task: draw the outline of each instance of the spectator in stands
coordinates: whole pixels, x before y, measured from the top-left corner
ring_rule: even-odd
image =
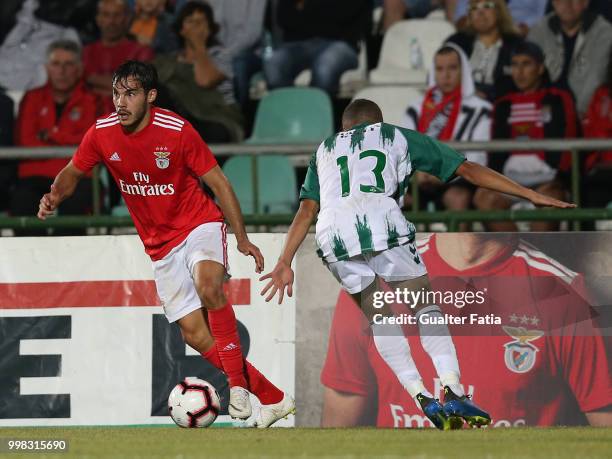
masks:
[[[284,42],[274,50],[271,56],[264,58],[263,67],[268,87],[272,89],[280,87],[293,86],[295,78],[302,71],[309,68],[312,72],[311,86],[320,88],[334,97],[338,92],[340,77],[346,71],[358,67],[358,43],[369,29],[371,18],[370,0],[336,0],[332,2],[325,0],[278,0],[276,19],[283,33]]]
[[[518,90],[499,99],[494,105],[493,128],[493,139],[541,139],[574,138],[577,132],[577,116],[571,93],[550,85],[542,51],[535,43],[526,42],[515,49],[512,59],[512,76]],[[558,173],[561,166],[565,169],[569,164],[561,161],[562,153],[545,153],[541,151],[533,152],[512,152],[508,154],[499,153],[490,156],[489,165],[515,181],[546,195],[564,199],[565,191]],[[477,191],[474,202],[479,210],[509,209],[515,202],[511,197],[492,191],[481,188]],[[493,222],[488,224],[489,229],[495,231],[516,231],[516,225],[512,222]],[[558,224],[554,222],[532,222],[531,231],[548,231],[558,229]]]
[[[587,207],[605,207],[612,202],[612,189],[610,185],[612,181],[612,151],[600,151],[589,154],[586,158],[585,165],[586,175],[583,179],[583,189],[584,202]],[[612,135],[612,52],[608,66],[606,82],[597,90],[592,98],[583,122],[583,132],[585,137],[611,139]]]
[[[420,132],[440,140],[483,141],[490,140],[490,116],[492,107],[490,103],[476,95],[470,65],[464,52],[457,45],[450,43],[440,48],[434,56],[433,69],[429,74],[429,88],[425,96],[408,107],[403,126]],[[421,192],[422,202],[434,200],[438,206],[451,210],[465,210],[470,208],[473,196],[476,189],[473,185],[462,179],[456,179],[446,184],[426,173],[417,172],[417,178]],[[465,157],[469,160],[486,166],[487,157],[485,152],[468,152]],[[466,231],[469,227],[463,223],[462,231]]]
[[[13,100],[0,89],[0,146],[13,146],[14,105]],[[16,160],[0,159],[0,212],[7,212],[9,204],[9,199],[12,194],[12,189],[14,185],[16,176]]]
[[[80,46],[75,41],[55,41],[48,47],[47,69],[48,81],[45,86],[28,91],[21,101],[16,128],[16,144],[25,147],[78,145],[87,130],[95,121],[99,113],[97,97],[86,88],[82,80],[83,69]],[[29,160],[20,161],[18,168],[18,183],[11,199],[11,214],[19,216],[32,216],[36,214],[41,194],[48,191],[56,175],[69,162],[69,158]],[[78,189],[62,209],[63,214],[86,214],[92,207],[92,184],[89,178],[78,184]]]
[[[97,8],[96,23],[100,30],[100,39],[84,48],[83,57],[85,79],[93,91],[104,98],[104,109],[109,112],[114,110],[112,102],[112,73],[123,62],[131,59],[147,61],[153,58],[153,53],[152,49],[128,38],[128,34],[130,19],[130,11],[125,0],[99,0]]]
[[[383,30],[386,31],[395,23],[408,18],[412,19],[419,18],[425,18],[433,11],[440,8],[444,9],[446,19],[452,22],[454,15],[455,5],[458,0],[383,0]]]
[[[522,36],[526,36],[530,29],[544,17],[549,0],[505,0],[508,6],[508,9],[513,20],[520,32]],[[469,0],[456,0],[456,7],[452,21],[460,28],[464,25],[467,19]]]
[[[593,93],[604,82],[612,40],[612,25],[600,16],[587,10],[589,0],[552,0],[554,12],[547,16],[529,32],[529,40],[538,44],[542,49],[546,58],[546,65],[553,83],[557,85],[571,90],[575,96],[578,113],[584,114]]]
[[[219,26],[215,22],[213,11],[210,5],[204,2],[190,1],[181,9],[175,23],[175,29],[181,46],[180,51],[156,57],[154,63],[159,74],[160,89],[158,98],[160,106],[170,108],[188,119],[207,142],[213,143],[239,141],[243,138],[242,116],[233,94],[231,58],[218,39]]]
[[[78,35],[73,29],[65,28],[37,18],[34,13],[38,6],[38,0],[25,0],[17,16],[17,22],[8,34],[0,47],[0,85],[8,90],[23,91],[43,85],[47,77],[44,67],[46,56],[46,50],[50,43],[56,40],[65,39],[78,41]]]
[[[47,21],[60,26],[74,28],[78,34],[82,43],[87,44],[93,42],[98,36],[98,29],[95,23],[95,19],[98,0],[39,0],[39,6],[35,12],[36,17],[42,20]]]
[[[514,89],[509,69],[512,52],[522,40],[518,34],[504,0],[470,0],[467,27],[464,32],[459,32],[449,37],[447,41],[458,44],[469,57],[473,75],[477,90],[480,96],[492,102],[498,97],[502,96]]]
[[[234,76],[233,81],[236,98],[243,108],[248,103],[251,77],[261,69],[261,43],[264,30],[264,18],[267,4],[267,0],[214,0],[210,2],[220,27],[219,38],[232,60],[232,68]]]
[[[178,42],[175,35],[172,30],[173,17],[165,11],[165,0],[136,0],[134,12],[134,17],[130,29],[130,34],[142,45],[152,47],[156,53],[161,53],[174,51],[178,49]]]

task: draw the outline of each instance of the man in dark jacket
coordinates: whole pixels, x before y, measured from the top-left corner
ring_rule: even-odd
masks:
[[[535,43],[526,42],[516,49],[512,57],[512,77],[518,91],[512,92],[496,101],[494,108],[492,138],[497,139],[541,139],[572,138],[576,137],[578,120],[572,96],[568,91],[550,85],[542,51]],[[569,165],[569,156],[561,153],[546,153],[542,151],[495,153],[489,159],[490,166],[523,185],[549,196],[560,198],[565,197],[565,190],[558,176],[559,170],[566,170]],[[510,208],[516,201],[508,196],[480,188],[476,193],[474,202],[477,208],[483,210]],[[488,225],[490,230],[499,231],[516,231],[514,222],[493,222]],[[548,231],[557,229],[558,224],[549,222],[534,222],[531,226],[531,231]]]
[[[272,89],[287,86],[292,86],[297,75],[305,69],[311,69],[312,73],[311,86],[318,87],[333,95],[338,92],[339,82],[342,72],[358,67],[358,42],[366,33],[371,16],[371,0],[335,0],[331,2],[327,0],[279,0],[276,19],[283,32],[283,43],[269,56],[264,56],[264,72],[268,87]]]

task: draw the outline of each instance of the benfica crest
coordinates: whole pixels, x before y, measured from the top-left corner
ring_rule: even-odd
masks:
[[[525,373],[532,369],[536,361],[536,355],[539,350],[535,345],[530,342],[538,339],[545,334],[540,330],[528,330],[523,327],[502,326],[503,330],[516,340],[504,344],[505,350],[505,363],[508,369],[516,373]]]
[[[171,153],[167,151],[155,151],[154,154],[156,157],[156,164],[158,168],[162,169],[166,169],[169,165],[170,161],[168,157]]]

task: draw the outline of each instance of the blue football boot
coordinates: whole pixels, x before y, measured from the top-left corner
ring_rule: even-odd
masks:
[[[458,396],[447,386],[444,387],[444,405],[443,407],[446,417],[458,417],[463,419],[472,427],[480,427],[488,425],[491,423],[491,418],[489,414],[474,404],[474,403],[468,395]]]
[[[416,398],[425,414],[438,429],[443,430],[450,430],[459,428],[463,425],[463,421],[461,418],[454,416],[447,416],[442,405],[437,399],[426,396],[419,392],[416,397]]]

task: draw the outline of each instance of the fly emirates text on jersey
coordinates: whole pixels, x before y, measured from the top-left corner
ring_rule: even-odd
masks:
[[[136,183],[128,183],[119,178],[119,183],[121,192],[130,195],[153,196],[159,196],[174,195],[175,193],[174,185],[172,183],[166,184],[150,184],[150,179],[149,175],[141,172],[133,172],[133,176]]]

